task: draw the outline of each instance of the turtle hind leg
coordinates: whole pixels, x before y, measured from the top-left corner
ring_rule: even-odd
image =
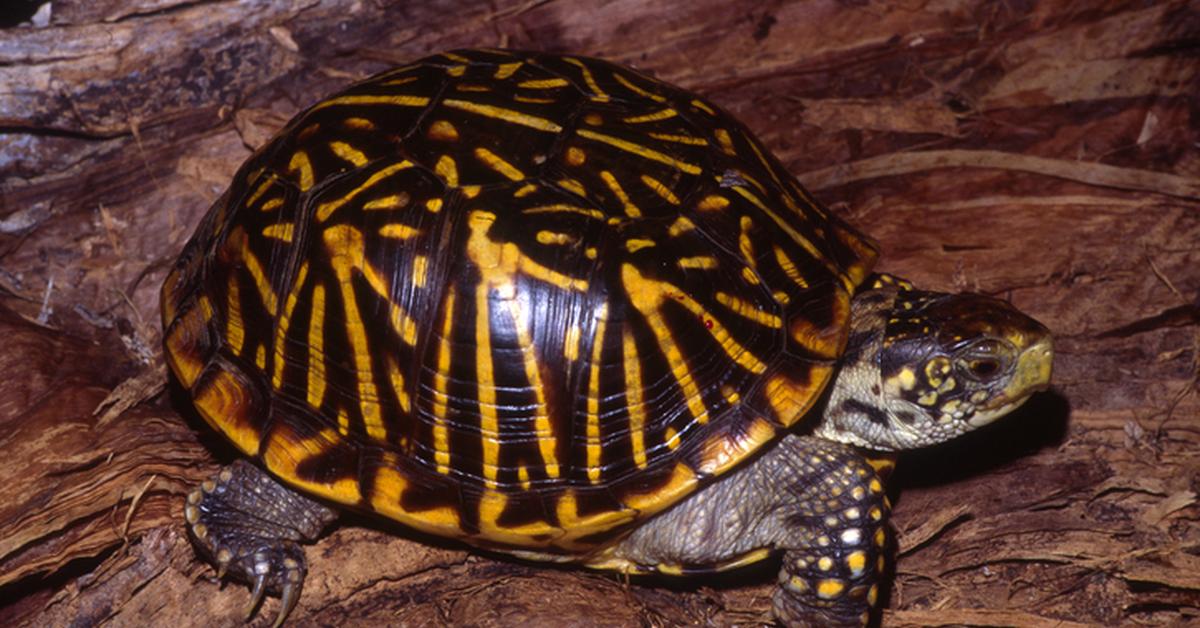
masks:
[[[239,459],[223,469],[188,495],[184,513],[193,543],[217,566],[219,578],[229,575],[252,584],[252,598],[246,610],[247,618],[251,617],[266,593],[281,596],[281,609],[274,625],[279,626],[297,602],[306,573],[305,553],[298,543],[315,540],[326,526],[336,518],[336,512],[283,486],[258,467]]]
[[[760,457],[735,470],[631,531],[625,538],[593,557],[591,566],[637,573],[692,574],[729,568],[782,553],[782,563],[772,605],[773,617],[786,626],[858,626],[868,623],[877,612],[889,545],[887,527],[888,505],[876,472],[863,456],[848,446],[811,437],[786,436]]]

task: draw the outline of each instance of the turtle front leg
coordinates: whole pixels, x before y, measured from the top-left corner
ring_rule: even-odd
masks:
[[[306,558],[298,542],[315,540],[324,528],[337,517],[334,511],[283,486],[258,467],[248,462],[240,460],[226,467],[188,495],[184,511],[188,529],[195,545],[217,566],[219,578],[229,574],[252,585],[252,598],[246,609],[247,619],[251,618],[266,592],[281,596],[281,608],[274,626],[280,625],[297,602],[306,573]]]
[[[810,437],[788,436],[757,460],[715,482],[633,531],[629,536],[594,558],[593,565],[635,572],[690,573],[727,569],[782,551],[782,565],[773,601],[773,613],[780,622],[789,626],[861,625],[867,623],[878,605],[880,580],[886,564],[888,504],[876,472],[861,455],[848,446]]]

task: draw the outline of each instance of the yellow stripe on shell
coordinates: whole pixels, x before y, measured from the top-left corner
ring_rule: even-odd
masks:
[[[557,133],[563,130],[561,126],[547,119],[535,116],[515,110],[458,99],[446,99],[441,102],[445,106],[467,112],[524,126],[546,132]]]
[[[387,432],[382,415],[369,344],[351,279],[353,270],[358,269],[377,293],[388,300],[387,286],[364,258],[365,245],[361,231],[345,225],[334,225],[324,232],[323,239],[341,291],[341,297],[345,318],[345,328],[353,356],[359,406],[367,434],[371,439],[381,442],[387,441]],[[391,308],[393,315],[398,308],[393,301]]]
[[[679,114],[676,110],[668,107],[659,111],[648,114],[627,117],[622,119],[625,123],[636,124],[659,121],[672,118]]]
[[[744,460],[750,454],[775,437],[776,429],[770,422],[757,416],[743,429],[736,432],[716,434],[708,438],[701,447],[697,468],[699,472],[713,476],[721,475]]]
[[[269,238],[280,240],[287,243],[291,243],[293,238],[293,225],[290,223],[277,223],[265,227],[262,231],[262,235]]]
[[[679,258],[677,264],[680,268],[687,269],[711,269],[718,266],[718,260],[712,256],[694,256],[690,257]]]
[[[525,209],[520,213],[527,214],[556,213],[571,213],[601,220],[605,219],[605,214],[598,210],[592,208],[563,204],[552,204],[548,205],[537,206]]]
[[[649,91],[634,84],[620,72],[613,72],[613,78],[618,82],[628,89],[639,95],[661,103],[666,102],[667,99],[663,96]]]
[[[392,389],[402,410],[405,412],[411,412],[411,401],[406,386],[405,379],[396,362],[395,358],[388,356],[386,359],[386,365]]]
[[[731,188],[738,194],[753,204],[774,221],[779,228],[787,234],[793,241],[799,245],[815,260],[820,262],[835,276],[842,280],[843,284],[847,290],[853,291],[856,286],[855,282],[838,268],[832,260],[827,259],[816,246],[773,210],[767,207],[765,203],[746,187],[736,185]]]
[[[306,493],[344,504],[355,505],[361,502],[362,496],[356,477],[344,477],[331,482],[317,482],[305,479],[297,471],[301,463],[327,453],[346,440],[333,428],[327,428],[308,438],[301,437],[283,423],[277,422],[270,433],[269,439],[264,445],[262,460],[267,469],[294,487],[300,489]]]
[[[562,535],[562,530],[540,521],[510,527],[500,525],[499,520],[508,504],[508,497],[503,493],[489,489],[484,491],[478,506],[479,533],[481,537],[490,541],[514,546],[541,547],[548,545],[552,539]]]
[[[347,95],[331,98],[319,103],[309,110],[310,114],[319,110],[339,106],[361,106],[386,105],[408,107],[424,107],[430,103],[430,99],[424,96],[404,95]]]
[[[372,174],[364,183],[335,199],[319,204],[317,208],[316,215],[318,222],[325,222],[338,209],[355,198],[364,191],[370,189],[380,181],[395,173],[413,167],[412,161],[403,160],[387,166]]]
[[[411,196],[406,192],[382,197],[364,203],[362,207],[364,211],[388,210],[406,207],[411,200]]]
[[[600,464],[602,445],[600,430],[600,380],[602,361],[603,340],[607,323],[607,304],[601,304],[595,312],[596,329],[592,342],[592,352],[589,369],[585,436],[588,480],[594,484],[600,482],[602,470]]]
[[[519,181],[525,179],[526,175],[520,170],[488,149],[481,147],[477,147],[474,151],[474,156],[486,166],[512,181]]]
[[[726,129],[719,128],[714,131],[714,134],[722,151],[728,155],[736,156],[736,152],[730,135]]]
[[[626,408],[629,418],[629,425],[632,453],[635,464],[640,470],[647,466],[647,456],[645,442],[645,432],[646,418],[643,394],[641,371],[642,366],[632,332],[628,326],[623,326],[622,331],[625,382]]]
[[[496,488],[499,463],[500,438],[496,399],[496,384],[492,352],[491,332],[492,316],[489,299],[490,286],[486,276],[487,269],[479,268],[486,277],[475,286],[475,362],[476,370],[475,385],[478,397],[479,427],[479,436],[482,455],[482,471],[484,479],[484,485],[490,489]],[[482,520],[484,505],[480,505],[480,516]],[[472,241],[477,237],[473,229]]]
[[[677,237],[684,233],[694,230],[696,226],[691,220],[684,216],[679,216],[671,225],[668,229],[668,235],[671,237]]]
[[[632,202],[613,174],[607,170],[602,170],[600,174],[602,179],[622,204],[624,210],[627,216],[632,217],[641,217],[641,210]]]
[[[651,137],[663,141],[699,146],[707,146],[708,142],[705,138],[679,134],[659,133],[652,132],[647,134]]]
[[[693,106],[711,115],[716,115],[716,111],[706,103],[698,99],[692,99],[690,102]]]
[[[310,300],[311,304],[311,311],[307,347],[307,372],[306,399],[309,405],[314,408],[320,408],[324,399],[326,386],[324,342],[325,288],[323,284],[318,282],[314,287]]]
[[[309,267],[307,260],[301,264],[285,302],[284,311],[277,324],[274,342],[273,357],[274,366],[272,380],[272,387],[276,390],[281,389],[283,377],[283,369],[285,365],[285,342],[293,313],[298,302],[299,292],[304,288]]]
[[[436,370],[433,377],[434,386],[432,412],[434,419],[432,430],[435,463],[439,474],[449,474],[450,454],[447,424],[448,386],[451,364],[452,344],[450,338],[453,331],[455,298],[455,288],[451,285],[447,290],[444,302],[444,309]]]
[[[255,409],[251,408],[252,400],[250,393],[237,377],[218,366],[214,366],[219,370],[205,379],[203,384],[193,392],[193,402],[198,412],[208,424],[222,433],[244,454],[253,456],[258,455],[262,434],[249,423],[249,416]]]
[[[292,156],[289,162],[288,169],[289,173],[294,172],[298,173],[299,179],[297,183],[301,192],[306,192],[313,187],[315,180],[313,169],[309,158],[306,152],[302,151],[296,151]]]
[[[578,136],[607,144],[616,148],[643,158],[671,166],[683,172],[694,175],[700,174],[701,170],[699,166],[679,160],[659,151],[617,137],[596,132],[589,129],[580,128],[575,131]]]
[[[783,320],[778,316],[761,310],[753,304],[733,295],[718,291],[715,296],[718,302],[740,316],[757,324],[775,329],[783,328]]]
[[[400,239],[408,239],[420,235],[421,232],[417,229],[408,225],[397,223],[389,223],[381,226],[378,231],[380,235],[387,238]]]
[[[454,159],[448,155],[442,155],[437,161],[434,167],[435,172],[445,183],[448,187],[457,187],[459,183],[457,165]]]
[[[234,354],[240,356],[244,345],[245,337],[245,327],[241,312],[240,283],[236,275],[231,275],[227,284],[226,332],[225,336]]]
[[[808,289],[809,285],[795,264],[787,254],[781,247],[776,246],[772,248],[777,261],[787,277],[788,277],[802,289]]]
[[[644,185],[657,195],[672,205],[679,205],[680,201],[673,191],[660,181],[648,175],[642,174],[640,179]]]
[[[346,142],[334,141],[329,144],[330,150],[338,157],[356,167],[364,166],[368,161],[366,155]]]
[[[775,415],[777,421],[785,427],[790,427],[803,417],[814,404],[831,377],[834,369],[833,365],[810,364],[808,378],[802,382],[794,381],[783,375],[776,375],[768,379],[765,388],[765,396]]]
[[[499,65],[494,75],[494,78],[502,80],[507,79],[513,75],[524,63],[519,61],[517,62],[512,62]]]
[[[206,319],[200,307],[193,307],[177,317],[167,333],[164,345],[168,363],[182,385],[191,389],[204,367],[199,354],[201,343],[208,344],[202,339],[207,333]]]
[[[693,470],[682,462],[678,462],[672,470],[671,476],[664,485],[646,493],[635,493],[624,497],[625,504],[638,510],[640,515],[644,517],[658,512],[675,503],[684,496],[693,491],[699,483],[699,479]]]
[[[241,246],[240,254],[243,264],[253,280],[265,309],[273,317],[277,311],[277,297],[261,263],[249,248],[249,241],[244,232],[240,232]]]
[[[451,505],[413,511],[406,511],[402,505],[404,492],[410,488],[410,482],[399,470],[402,465],[396,452],[384,451],[381,464],[375,466],[375,475],[370,496],[370,504],[373,510],[389,518],[420,531],[444,537],[453,538],[462,535],[461,524],[457,509]]]
[[[564,57],[563,60],[579,67],[584,80],[589,89],[592,93],[591,100],[598,102],[606,102],[610,100],[610,96],[600,88],[589,68],[581,61],[575,58],[569,57]]]
[[[536,79],[523,81],[517,84],[518,88],[533,89],[551,89],[564,87],[571,84],[566,80],[561,78],[552,78],[550,79]]]

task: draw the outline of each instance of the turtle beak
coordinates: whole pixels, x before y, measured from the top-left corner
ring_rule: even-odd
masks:
[[[1047,332],[1020,353],[1010,381],[1006,387],[981,409],[977,419],[983,422],[991,422],[986,417],[998,417],[1014,409],[1036,392],[1048,389],[1052,373],[1053,353],[1053,341]]]

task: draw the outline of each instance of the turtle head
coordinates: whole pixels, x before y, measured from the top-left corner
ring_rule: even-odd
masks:
[[[1051,335],[1045,327],[1004,301],[975,293],[950,294],[915,290],[904,284],[881,285],[857,295],[853,303],[850,338],[825,414],[816,431],[825,438],[882,451],[906,450],[940,443],[992,422],[1015,409],[1035,392],[1049,386],[1053,353]]]

